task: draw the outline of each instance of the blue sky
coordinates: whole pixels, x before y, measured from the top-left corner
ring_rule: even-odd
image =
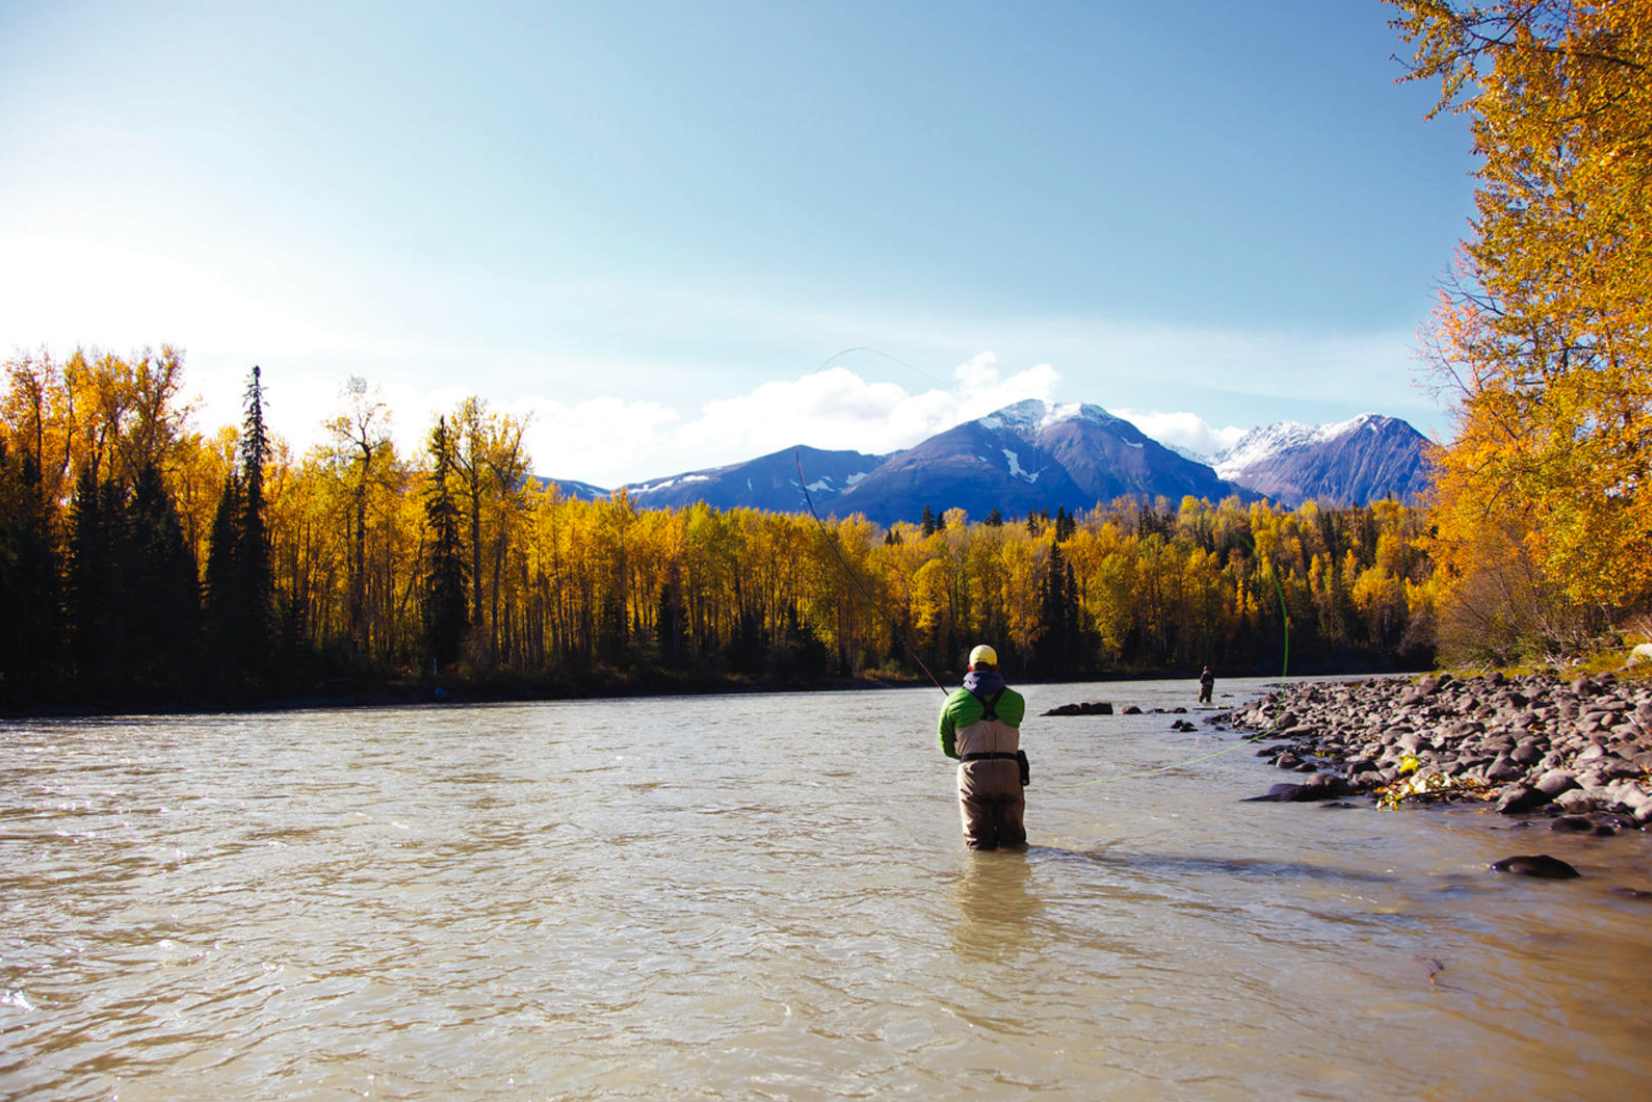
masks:
[[[247,368],[264,366],[275,427],[305,446],[352,374],[380,388],[407,443],[467,393],[533,419],[529,439],[539,472],[609,485],[752,456],[796,443],[884,452],[1023,396],[1099,403],[1178,443],[1198,445],[1270,420],[1334,421],[1371,409],[1440,431],[1443,413],[1416,379],[1415,334],[1473,207],[1469,140],[1460,118],[1424,122],[1429,90],[1395,83],[1399,45],[1377,0],[1124,3],[366,3],[288,4],[0,2],[0,354],[98,344],[120,352],[167,341],[184,347],[203,426],[229,420]]]

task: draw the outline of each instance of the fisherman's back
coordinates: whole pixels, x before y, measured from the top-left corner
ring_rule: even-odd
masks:
[[[958,780],[960,811],[965,839],[971,849],[991,849],[1025,844],[1023,775],[1024,761],[1020,754],[1020,726],[1025,714],[1025,698],[1005,685],[996,668],[996,655],[989,647],[978,647],[971,653],[971,667],[962,687],[949,696],[939,719],[939,740],[944,754],[959,759]]]

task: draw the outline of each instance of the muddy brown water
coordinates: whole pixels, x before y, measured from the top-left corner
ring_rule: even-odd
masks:
[[[951,769],[934,746],[932,689],[0,724],[0,1096],[23,1099],[1131,1099],[1626,1099],[1652,1091],[1652,903],[1610,889],[1652,889],[1652,840],[1556,835],[1469,810],[1389,812],[1239,802],[1283,778],[1246,748],[1142,777],[1141,771],[1227,749],[1232,732],[1172,733],[1169,716],[1028,719],[1023,736],[1033,762],[1026,854],[968,854],[960,848]],[[1031,711],[1086,698],[1159,707],[1193,703],[1191,682],[1029,687]],[[1549,883],[1488,873],[1490,860],[1544,851],[1576,864],[1583,879]],[[1262,681],[1223,681],[1218,705],[1253,697]]]

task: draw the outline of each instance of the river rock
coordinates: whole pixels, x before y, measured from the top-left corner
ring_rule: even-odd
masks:
[[[1577,870],[1566,862],[1545,854],[1536,855],[1518,855],[1493,862],[1489,867],[1494,871],[1547,879],[1570,879],[1579,877]]]
[[[1355,794],[1353,787],[1342,777],[1331,773],[1316,773],[1300,784],[1278,784],[1271,786],[1266,795],[1250,798],[1250,802],[1308,802],[1328,800]]]
[[[1084,702],[1057,706],[1043,713],[1042,716],[1074,716],[1113,715],[1113,705],[1109,702]]]
[[[1337,683],[1292,683],[1222,718],[1257,738],[1282,738],[1289,744],[1271,756],[1283,768],[1308,770],[1328,764],[1366,788],[1395,781],[1407,769],[1439,774],[1457,783],[1440,794],[1443,799],[1494,799],[1499,810],[1512,814],[1539,809],[1569,792],[1579,793],[1567,799],[1576,814],[1619,813],[1652,827],[1652,800],[1640,781],[1652,768],[1652,687],[1604,676],[1563,681],[1551,675],[1490,675],[1458,679],[1443,675],[1410,682],[1396,678]]]
[[[1545,796],[1552,800],[1568,790],[1578,786],[1575,777],[1571,772],[1561,769],[1551,769],[1540,776],[1533,786]]]
[[[1535,788],[1524,784],[1515,784],[1504,790],[1496,805],[1496,811],[1506,814],[1517,814],[1532,810],[1545,805],[1549,802],[1548,798]]]
[[[1585,814],[1597,810],[1598,804],[1594,797],[1581,789],[1570,789],[1561,793],[1553,802],[1566,813],[1573,814]]]

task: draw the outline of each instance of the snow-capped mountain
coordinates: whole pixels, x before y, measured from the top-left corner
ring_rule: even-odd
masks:
[[[1097,405],[1054,405],[1031,399],[955,427],[891,457],[841,498],[839,512],[859,512],[878,522],[916,518],[927,504],[938,513],[956,506],[978,521],[996,508],[1005,516],[1022,516],[1037,509],[1088,509],[1122,495],[1163,495],[1178,501],[1185,494],[1218,499],[1234,492],[1208,467],[1183,458]]]
[[[1213,458],[1214,471],[1224,479],[1283,504],[1294,505],[1311,498],[1325,504],[1363,504],[1389,496],[1405,501],[1414,500],[1428,484],[1422,451],[1427,439],[1405,421],[1368,412],[1345,422],[1311,426],[1287,421],[1250,430],[1230,449]]]
[[[836,500],[882,463],[885,458],[852,451],[830,451],[802,446],[773,453],[750,461],[628,485],[625,489],[638,507],[676,507],[700,501],[719,509],[744,507],[776,512],[802,512],[808,507],[798,469],[800,465],[807,482],[808,496],[823,516]]]
[[[743,507],[778,512],[803,512],[811,501],[820,515],[859,513],[876,522],[915,521],[927,505],[937,513],[960,507],[975,521],[997,509],[1007,519],[1038,510],[1087,510],[1121,496],[1167,497],[1174,504],[1187,495],[1215,501],[1235,494],[1248,499],[1262,496],[1293,506],[1311,497],[1327,504],[1364,504],[1387,496],[1413,500],[1427,484],[1422,457],[1423,436],[1402,420],[1370,414],[1332,425],[1275,424],[1253,430],[1208,463],[1154,441],[1134,425],[1095,405],[1028,400],[941,432],[905,451],[886,456],[804,447],[784,450],[743,463],[690,472],[624,487],[639,507],[677,507],[701,501],[720,509]],[[582,483],[558,480],[566,494],[590,500],[610,493]]]

